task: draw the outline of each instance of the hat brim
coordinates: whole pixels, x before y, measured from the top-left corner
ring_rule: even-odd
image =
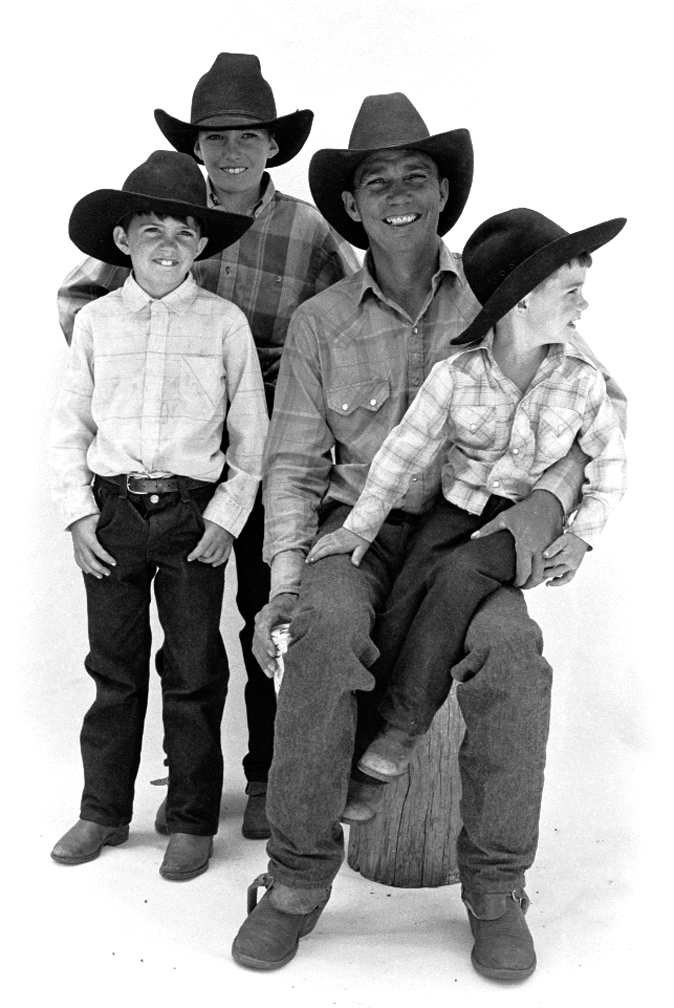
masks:
[[[368,248],[369,240],[362,224],[351,219],[344,208],[342,193],[351,189],[353,174],[359,164],[371,155],[384,150],[419,150],[430,156],[438,166],[440,178],[447,178],[449,182],[448,200],[439,217],[437,233],[442,236],[452,228],[462,213],[470,191],[473,175],[473,149],[469,131],[465,129],[457,129],[419,140],[390,146],[356,150],[326,149],[316,152],[310,161],[309,184],[315,204],[334,229],[351,244],[361,249]]]
[[[199,164],[204,163],[193,151],[199,133],[209,129],[217,130],[240,129],[247,125],[259,129],[267,129],[272,132],[280,151],[267,161],[266,168],[272,168],[287,163],[297,155],[305,144],[311,130],[313,119],[313,112],[307,108],[272,120],[262,122],[251,119],[246,121],[244,116],[240,123],[215,126],[210,125],[186,123],[171,116],[162,109],[155,109],[154,118],[164,136],[177,151],[191,155]]]
[[[627,219],[622,217],[612,219],[557,239],[538,250],[513,269],[484,304],[481,310],[466,330],[450,342],[455,346],[474,342],[482,338],[502,318],[535,288],[565,264],[585,253],[592,253],[614,238],[624,227]]]
[[[253,218],[176,200],[117,190],[102,189],[93,192],[82,198],[74,207],[69,220],[69,235],[74,244],[85,254],[115,266],[130,266],[129,257],[118,248],[113,239],[113,229],[124,216],[135,211],[150,210],[160,214],[167,214],[182,217],[191,216],[202,220],[204,229],[202,237],[208,237],[208,243],[197,259],[207,259],[238,241],[253,223]]]

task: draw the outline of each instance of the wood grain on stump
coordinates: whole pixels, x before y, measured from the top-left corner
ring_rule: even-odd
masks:
[[[437,714],[429,731],[415,748],[409,770],[387,788],[387,795],[376,817],[370,823],[350,827],[348,850],[348,865],[370,880],[396,887],[435,887],[458,882],[456,843],[461,826],[459,806],[461,792],[457,758],[464,727],[453,687],[448,700]]]

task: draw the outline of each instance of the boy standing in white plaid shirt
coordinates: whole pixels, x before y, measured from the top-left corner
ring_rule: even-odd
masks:
[[[243,313],[230,302],[198,287],[190,273],[194,260],[236,242],[252,223],[249,217],[208,208],[205,182],[193,158],[181,153],[157,151],[128,177],[122,190],[97,190],[77,202],[70,219],[70,237],[81,250],[103,262],[134,267],[122,287],[84,307],[77,315],[66,378],[56,408],[49,442],[55,496],[72,537],[76,562],[83,572],[87,598],[89,653],[84,663],[97,688],[94,703],[85,715],[81,735],[84,784],[79,821],[58,841],[50,856],[60,864],[77,865],[96,858],[104,846],[118,846],[128,838],[148,694],[151,641],[149,614],[152,586],[164,635],[166,669],[161,681],[164,730],[171,771],[167,802],[168,846],[159,872],[167,879],[188,880],[207,870],[218,822],[223,773],[220,730],[228,680],[227,659],[219,630],[226,560],[253,507],[261,476],[261,462],[268,424],[261,372],[250,329]],[[225,422],[228,435],[226,457],[220,449]]]
[[[445,449],[441,496],[422,525],[377,625],[378,659],[371,671],[385,695],[379,709],[385,724],[359,760],[360,771],[387,783],[405,771],[413,748],[448,695],[452,668],[460,662],[467,626],[481,602],[502,584],[512,583],[515,573],[515,543],[508,531],[480,537],[479,528],[529,494],[544,471],[567,453],[576,438],[588,458],[582,499],[570,527],[545,553],[556,564],[548,584],[563,585],[572,579],[587,549],[594,546],[609,514],[625,491],[626,467],[623,435],[601,373],[592,361],[568,342],[587,303],[582,292],[591,252],[613,238],[625,226],[623,217],[571,234],[537,212],[521,208],[490,217],[468,240],[463,256],[466,278],[483,308],[472,323],[453,343],[470,346],[435,366],[400,425],[391,432],[372,462],[365,489],[342,528],[319,539],[306,557],[309,564],[334,553],[350,553],[356,566],[409,485]],[[439,622],[437,599],[448,599],[446,614]]]

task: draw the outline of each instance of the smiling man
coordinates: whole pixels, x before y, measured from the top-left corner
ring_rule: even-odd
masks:
[[[290,622],[290,642],[279,700],[268,803],[270,825],[269,870],[251,885],[250,910],[231,949],[240,965],[268,971],[289,962],[322,913],[343,858],[342,822],[359,822],[372,815],[384,790],[356,770],[373,725],[361,715],[376,708],[378,690],[372,671],[380,649],[375,625],[405,559],[440,489],[440,461],[414,475],[359,566],[343,554],[306,565],[311,544],[342,525],[363,489],[372,460],[391,430],[399,423],[434,365],[457,351],[452,342],[476,317],[480,306],[465,281],[461,260],[440,241],[462,213],[473,177],[470,134],[462,128],[432,136],[409,99],[398,93],[365,98],[346,149],[321,150],[311,159],[310,182],[314,200],[330,224],[353,245],[368,250],[362,270],[302,305],[293,315],[284,352],[265,458],[265,555],[271,566],[271,598],[258,617],[254,651],[269,676],[276,665],[270,631],[277,623]],[[451,671],[468,731],[461,752],[463,830],[457,847],[463,894],[475,940],[472,962],[479,972],[496,979],[523,979],[535,969],[533,943],[525,921],[524,875],[535,855],[549,718],[551,668],[542,656],[542,637],[516,587],[501,587],[481,606],[469,626],[463,658]],[[509,528],[516,541],[519,585],[534,586],[546,576],[543,550],[560,534],[563,511],[571,508],[584,476],[580,451],[547,470],[530,495],[483,528]],[[436,616],[439,622],[451,599],[443,599]],[[255,890],[262,885],[268,890],[256,906]]]

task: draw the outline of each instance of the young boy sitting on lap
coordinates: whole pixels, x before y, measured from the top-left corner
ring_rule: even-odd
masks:
[[[76,562],[84,573],[90,650],[84,665],[96,686],[96,697],[84,720],[80,738],[85,780],[79,820],[57,843],[50,856],[62,864],[81,864],[97,857],[103,846],[122,844],[128,837],[148,693],[151,640],[149,614],[152,583],[164,636],[165,670],[161,680],[166,744],[171,766],[167,806],[169,842],[159,873],[172,880],[190,879],[206,871],[218,822],[222,780],[220,728],[228,681],[228,665],[219,629],[224,585],[224,565],[256,499],[268,422],[260,366],[246,317],[231,303],[198,287],[190,273],[194,261],[236,242],[251,224],[250,218],[208,208],[205,182],[195,161],[183,153],[157,151],[128,177],[122,190],[97,190],[77,202],[70,219],[70,238],[87,254],[114,265],[132,264],[132,272],[121,288],[85,306],[76,317],[67,376],[54,414],[50,442],[55,497],[72,537]],[[220,449],[225,419],[229,439],[226,458]]]
[[[460,661],[467,627],[479,604],[502,584],[513,583],[516,562],[514,540],[507,530],[480,538],[479,529],[501,512],[527,496],[543,472],[567,453],[575,439],[588,457],[582,500],[571,524],[554,546],[555,570],[549,585],[571,581],[587,549],[594,546],[610,512],[625,491],[626,469],[623,435],[598,367],[572,344],[576,322],[587,305],[582,293],[591,253],[614,237],[625,226],[623,217],[571,234],[537,212],[521,208],[490,217],[468,240],[463,256],[466,278],[483,308],[472,323],[453,343],[469,345],[455,356],[435,366],[399,426],[392,431],[373,460],[365,488],[343,527],[316,541],[307,558],[308,563],[334,553],[351,553],[356,566],[411,481],[443,451],[442,495],[422,524],[376,628],[380,656],[371,670],[379,685],[389,684],[379,711],[386,723],[360,758],[358,769],[383,782],[404,773],[414,744],[427,730],[450,690],[452,667]],[[444,620],[437,622],[438,596],[446,600]]]

